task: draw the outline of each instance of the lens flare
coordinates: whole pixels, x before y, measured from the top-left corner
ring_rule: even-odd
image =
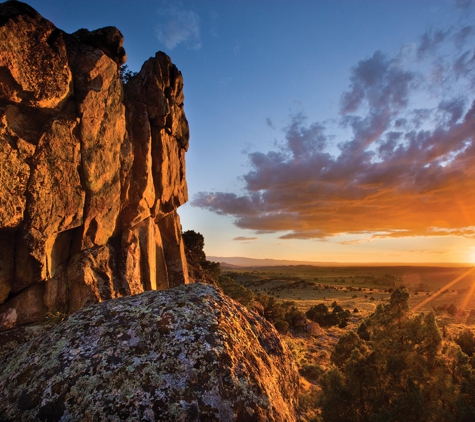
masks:
[[[418,310],[441,294],[446,290],[464,278],[468,275],[475,271],[475,267],[471,267],[470,269],[453,280],[447,284],[442,288],[417,305],[411,310],[414,312]],[[465,306],[468,301],[473,293],[475,289],[475,287],[472,286],[467,297],[464,302]]]

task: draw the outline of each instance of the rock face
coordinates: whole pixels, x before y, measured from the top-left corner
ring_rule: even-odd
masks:
[[[199,421],[274,421],[291,422],[296,420],[298,376],[289,351],[281,341],[275,329],[265,320],[218,292],[213,286],[197,283],[158,292],[154,291],[104,302],[82,309],[51,331],[24,344],[5,357],[0,365],[0,416],[3,421],[29,420],[70,421],[82,420]]]
[[[188,126],[183,107],[183,78],[166,54],[159,53],[145,63],[141,71],[123,87],[118,69],[125,61],[122,35],[116,28],[108,27],[93,31],[82,29],[70,35],[58,29],[29,6],[20,2],[0,3],[0,329],[38,321],[47,312],[71,312],[89,304],[116,297],[188,283],[188,273],[177,208],[188,199],[185,175],[185,153],[188,147]]]

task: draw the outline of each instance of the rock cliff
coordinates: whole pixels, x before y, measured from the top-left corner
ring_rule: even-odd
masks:
[[[73,312],[93,302],[188,283],[188,273],[177,208],[188,199],[185,175],[185,153],[188,147],[188,124],[184,113],[183,76],[164,53],[158,53],[144,64],[140,72],[123,87],[119,71],[126,58],[121,32],[112,26],[93,31],[82,29],[70,35],[60,30],[29,6],[20,2],[0,3],[0,330],[41,320],[47,312]]]
[[[3,421],[29,420],[70,421],[140,420],[145,421],[274,421],[291,422],[296,420],[298,385],[298,374],[293,364],[290,352],[280,340],[276,330],[265,320],[218,292],[214,286],[195,283],[159,292],[155,291],[108,301],[82,309],[47,333],[29,341],[3,357],[0,366],[0,416]]]

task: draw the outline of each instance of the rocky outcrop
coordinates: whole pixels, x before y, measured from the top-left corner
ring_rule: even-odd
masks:
[[[3,358],[0,368],[0,413],[2,421],[31,420],[83,420],[200,421],[274,421],[291,422],[296,420],[298,377],[290,352],[280,339],[275,329],[265,320],[222,294],[213,286],[197,283],[159,292],[153,291],[134,296],[108,301],[82,309],[51,331],[24,344]]]
[[[116,28],[108,27],[93,31],[82,29],[70,35],[58,29],[29,6],[20,2],[0,3],[0,329],[38,321],[47,312],[71,312],[94,302],[155,289],[162,289],[189,282],[180,223],[176,209],[187,200],[185,157],[189,136],[184,107],[182,75],[165,54],[159,53],[145,63],[142,69],[124,88],[118,71],[126,58],[121,34]]]

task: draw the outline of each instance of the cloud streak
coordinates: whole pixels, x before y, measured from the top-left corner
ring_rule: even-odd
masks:
[[[251,237],[240,236],[236,237],[232,240],[237,241],[248,242],[258,240],[258,237]]]
[[[433,30],[423,35],[414,49],[418,62],[408,64],[400,56],[390,57],[379,51],[360,61],[350,70],[350,87],[341,95],[338,125],[349,134],[336,145],[339,153],[334,153],[332,128],[318,121],[309,123],[303,114],[292,115],[280,147],[268,152],[253,152],[248,154],[250,169],[242,178],[244,182],[244,194],[217,192],[199,192],[191,204],[219,214],[234,216],[237,227],[263,232],[279,232],[282,239],[323,239],[342,234],[366,234],[369,238],[419,236],[455,236],[475,237],[475,68],[474,31],[468,26],[443,30]],[[431,84],[434,62],[443,63],[437,88]],[[457,42],[457,52],[447,55],[453,44]],[[421,98],[426,99],[426,108],[420,108]]]

